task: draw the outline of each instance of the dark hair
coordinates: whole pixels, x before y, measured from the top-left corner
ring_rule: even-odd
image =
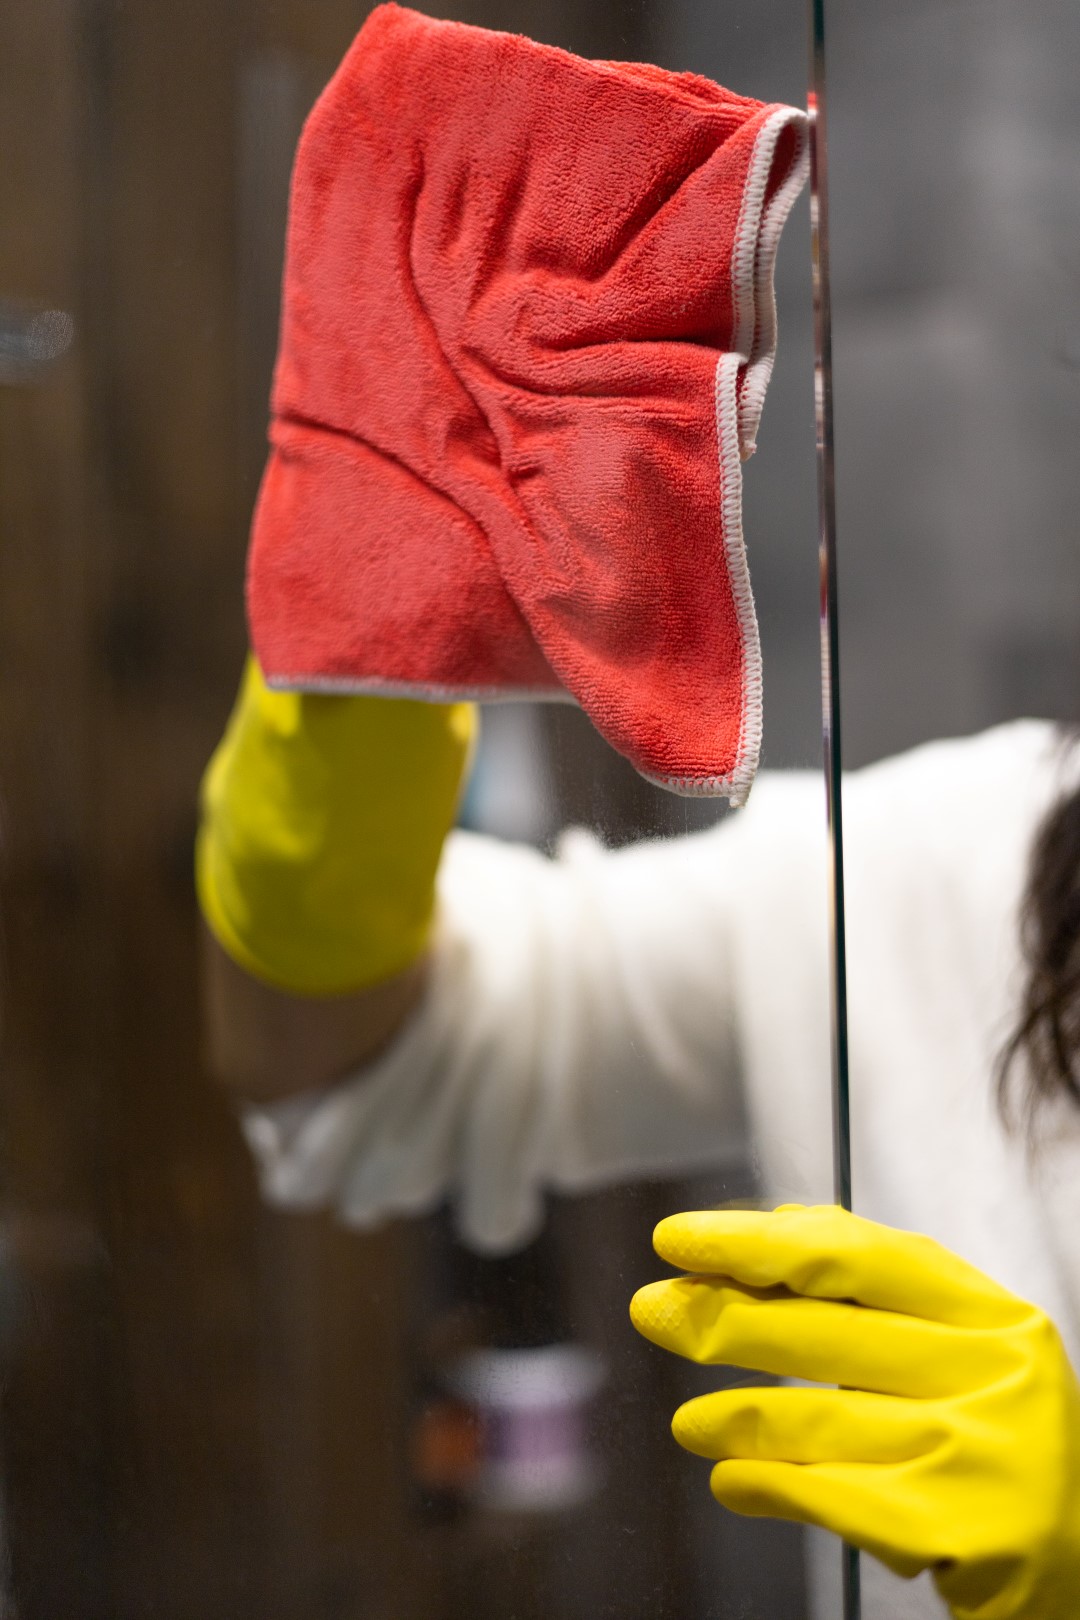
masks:
[[[1080,789],[1073,789],[1055,804],[1039,828],[1033,845],[1021,917],[1021,940],[1026,976],[1019,1020],[1002,1054],[999,1066],[999,1096],[1006,1115],[1016,1120],[1014,1081],[1020,1059],[1027,1079],[1019,1110],[1031,1128],[1040,1103],[1063,1094],[1080,1106]]]

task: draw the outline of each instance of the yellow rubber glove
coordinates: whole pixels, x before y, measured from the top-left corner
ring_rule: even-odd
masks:
[[[235,710],[203,780],[195,872],[200,906],[211,930],[231,957],[260,980],[294,993],[326,997],[358,991],[400,973],[421,955],[428,941],[434,915],[435,877],[443,840],[452,823],[477,726],[475,705],[449,705],[361,696],[313,696],[269,691],[253,658],[248,661]]]
[[[956,1620],[1073,1620],[1080,1612],[1080,1388],[1050,1319],[929,1239],[868,1222],[831,1207],[786,1206],[775,1212],[706,1212],[677,1215],[660,1223],[653,1238],[661,1258],[696,1275],[651,1284],[633,1296],[631,1320],[649,1340],[698,1362],[726,1364],[843,1388],[734,1388],[692,1400],[676,1412],[672,1431],[681,1445],[717,1462],[710,1481],[717,1500],[740,1513],[792,1519],[826,1527],[908,1578],[929,1567]]]

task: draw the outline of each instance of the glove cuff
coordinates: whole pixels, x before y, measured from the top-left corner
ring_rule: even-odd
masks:
[[[442,844],[454,819],[478,724],[473,704],[432,704],[368,697],[329,697],[270,692],[251,659],[227,731],[204,776],[195,860],[196,895],[208,927],[229,956],[254,977],[288,993],[325,997],[357,992],[405,971],[428,947],[435,913],[435,880]]]

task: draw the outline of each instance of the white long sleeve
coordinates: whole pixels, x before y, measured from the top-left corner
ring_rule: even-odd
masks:
[[[539,1224],[544,1187],[583,1188],[638,1174],[715,1164],[741,1148],[743,1137],[730,952],[733,917],[723,902],[732,828],[610,853],[579,831],[564,839],[556,861],[522,847],[458,832],[449,840],[440,875],[440,931],[425,1003],[390,1051],[356,1078],[320,1098],[249,1113],[246,1128],[262,1164],[266,1196],[287,1203],[334,1203],[351,1223],[368,1224],[395,1212],[422,1210],[451,1194],[466,1238],[480,1247],[501,1247],[520,1241]]]
[[[250,1112],[246,1122],[267,1197],[286,1204],[331,1204],[347,1222],[364,1225],[453,1198],[466,1240],[481,1248],[512,1245],[536,1229],[545,1188],[579,1189],[636,1175],[714,1166],[744,1146],[747,1114],[767,1184],[778,1197],[827,1198],[831,1192],[824,810],[816,773],[764,774],[747,808],[709,832],[609,853],[580,832],[566,839],[559,859],[462,833],[449,840],[440,880],[442,922],[429,993],[402,1036],[379,1061],[324,1095]],[[917,1192],[927,1226],[951,1226],[982,1248],[960,1219],[946,1219],[948,1164],[1003,1153],[991,1104],[992,1043],[1001,1024],[1016,902],[1035,816],[1052,792],[1048,727],[1027,722],[960,743],[935,744],[850,777],[846,785],[857,1189],[864,1212],[902,1223]],[[969,1147],[943,1163],[925,1138],[929,1126],[967,1121]]]

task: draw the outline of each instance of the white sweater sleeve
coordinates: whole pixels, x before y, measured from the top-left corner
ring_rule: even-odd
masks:
[[[544,1189],[584,1189],[631,1176],[716,1166],[740,1148],[744,1137],[739,1079],[739,1006],[733,955],[756,864],[765,861],[764,889],[772,889],[785,823],[803,824],[807,808],[821,838],[820,782],[787,775],[758,782],[753,806],[708,832],[610,853],[581,831],[566,836],[554,861],[526,848],[458,832],[448,842],[440,875],[441,926],[426,1000],[389,1051],[361,1072],[321,1095],[248,1111],[244,1123],[268,1199],[290,1205],[332,1205],[347,1223],[363,1225],[453,1199],[463,1236],[476,1247],[501,1248],[525,1240],[541,1221]]]

